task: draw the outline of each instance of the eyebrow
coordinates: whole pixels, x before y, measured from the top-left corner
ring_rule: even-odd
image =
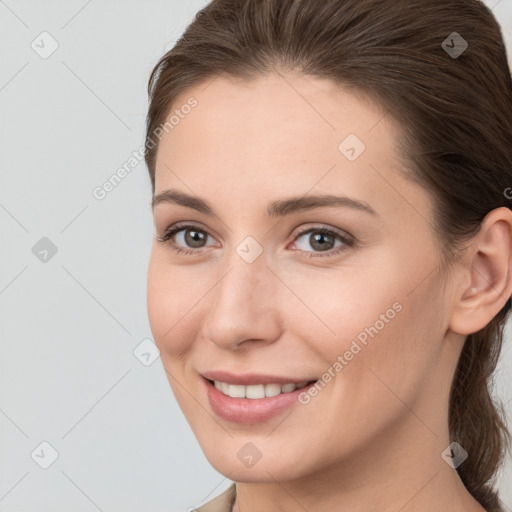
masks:
[[[315,208],[324,207],[346,207],[369,213],[374,216],[378,216],[377,212],[367,203],[356,199],[344,196],[324,195],[294,197],[272,201],[267,205],[267,215],[270,217],[279,217],[302,211],[307,211]],[[214,212],[208,202],[198,197],[187,194],[178,190],[168,189],[154,196],[151,203],[152,210],[159,204],[164,203],[176,204],[196,210],[201,213],[212,216]]]

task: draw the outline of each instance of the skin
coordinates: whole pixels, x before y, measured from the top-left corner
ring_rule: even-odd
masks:
[[[162,202],[154,207],[155,233],[148,272],[148,312],[152,332],[173,392],[211,466],[238,484],[235,511],[281,510],[378,512],[483,511],[441,455],[448,446],[448,398],[453,375],[466,335],[483,328],[499,311],[511,294],[511,239],[512,213],[504,207],[492,211],[451,272],[442,272],[439,244],[433,229],[432,199],[427,191],[400,174],[396,144],[399,132],[377,104],[323,79],[276,71],[249,82],[220,77],[187,90],[173,105],[175,109],[193,95],[199,103],[158,145],[155,195],[172,188],[205,199],[216,213],[211,216],[183,206]],[[242,426],[222,419],[211,408],[198,372],[222,369],[237,374],[253,372],[319,379],[365,328],[371,326],[397,302],[403,307],[306,406],[298,403],[270,420]],[[344,195],[368,203],[378,215],[346,207],[323,207],[275,218],[265,215],[269,201],[308,194]],[[173,238],[177,246],[198,252],[189,255],[173,252],[171,244],[156,239],[181,220],[192,222],[209,234],[201,249],[187,244],[183,230]],[[299,229],[328,227],[356,239],[352,247],[334,238],[321,251],[308,234],[295,236]],[[364,142],[366,150],[352,163],[337,148],[351,132]],[[248,235],[257,240],[264,252],[249,264],[235,250]],[[249,441],[261,452],[261,459],[250,468],[241,463],[236,453]]]

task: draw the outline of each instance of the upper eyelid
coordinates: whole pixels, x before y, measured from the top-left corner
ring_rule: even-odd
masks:
[[[355,244],[355,237],[348,232],[339,228],[332,227],[324,224],[320,224],[298,229],[299,227],[294,228],[292,232],[292,241],[295,241],[299,236],[303,236],[315,230],[322,231],[328,230],[333,232],[345,242],[348,240]],[[209,236],[215,239],[217,238],[210,233],[209,229],[203,227],[198,223],[193,223],[182,220],[183,224],[179,222],[166,229],[163,236],[165,237],[168,233],[173,232],[172,237],[175,237],[180,231],[193,228],[206,233]],[[198,248],[197,252],[203,248]]]
[[[163,237],[165,237],[168,233],[173,232],[172,237],[174,237],[180,232],[184,230],[191,229],[195,229],[198,231],[205,232],[209,236],[215,239],[216,237],[211,233],[209,229],[203,227],[199,224],[191,223],[187,223],[185,220],[183,224],[179,223],[174,224],[168,228],[164,232]]]

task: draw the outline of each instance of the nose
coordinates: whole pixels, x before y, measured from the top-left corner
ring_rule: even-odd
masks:
[[[222,274],[217,284],[211,292],[211,300],[208,305],[209,310],[204,320],[204,336],[220,348],[229,349],[235,349],[255,344],[267,344],[275,342],[280,337],[280,329],[278,299],[280,283],[271,270],[266,267],[266,261],[262,255],[251,263],[247,263],[235,253],[230,259],[228,268]]]

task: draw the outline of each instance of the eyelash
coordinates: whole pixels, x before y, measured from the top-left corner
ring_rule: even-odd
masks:
[[[324,235],[330,235],[342,241],[344,245],[334,250],[326,251],[326,254],[321,254],[320,251],[308,251],[296,250],[300,253],[301,252],[309,253],[307,257],[326,257],[338,255],[349,247],[353,247],[355,242],[352,238],[346,237],[328,228],[320,228],[312,227],[299,232],[295,236],[294,241],[306,234],[311,232],[320,233]],[[191,224],[185,224],[183,225],[178,225],[166,231],[164,235],[157,237],[157,241],[163,243],[168,243],[173,251],[180,254],[187,255],[198,255],[202,253],[204,248],[194,249],[184,249],[171,241],[172,237],[179,232],[187,229],[200,232],[209,235],[207,231],[199,226]]]

